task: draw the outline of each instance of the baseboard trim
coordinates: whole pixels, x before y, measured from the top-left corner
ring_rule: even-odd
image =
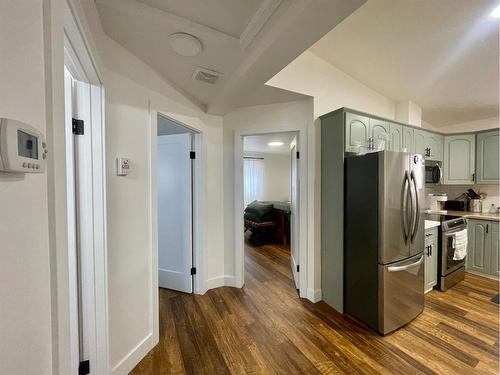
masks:
[[[206,290],[208,290],[220,287],[226,286],[233,287],[237,287],[236,279],[234,276],[226,275],[223,275],[215,277],[206,280],[205,287],[206,285]]]
[[[153,338],[153,334],[150,333],[135,347],[121,360],[113,367],[112,371],[112,375],[126,375],[130,373],[133,369],[148,353],[154,346]]]
[[[318,302],[322,300],[322,291],[321,289],[317,289],[315,290],[311,288],[308,288],[307,291],[307,299],[314,303]]]

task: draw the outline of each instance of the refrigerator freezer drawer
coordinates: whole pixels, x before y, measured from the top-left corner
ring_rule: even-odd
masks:
[[[385,335],[401,327],[411,321],[423,311],[424,305],[424,261],[423,252],[406,260],[386,265],[379,264],[379,332]]]

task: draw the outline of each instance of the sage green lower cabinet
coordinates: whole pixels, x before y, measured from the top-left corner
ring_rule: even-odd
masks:
[[[402,152],[404,147],[403,146],[403,126],[399,124],[394,123],[390,123],[389,128],[389,150],[392,151]]]
[[[444,136],[444,163],[443,167],[444,175],[444,184],[474,184],[475,174],[475,134],[464,134],[460,135]]]
[[[468,247],[466,265],[466,270],[481,274],[487,276],[494,276],[498,277],[500,273],[499,266],[499,223],[490,221],[470,219],[468,221]]]
[[[425,242],[424,255],[425,259],[424,288],[425,293],[430,292],[437,283],[437,272],[438,250],[438,227],[434,227],[426,230],[425,233]]]
[[[500,182],[499,171],[500,166],[499,163],[500,154],[499,149],[499,130],[477,133],[476,174],[476,183],[483,184],[498,183]]]
[[[492,259],[491,264],[491,275],[498,277],[500,276],[500,253],[499,222],[491,222],[491,234],[492,238],[491,247],[492,251],[491,258]]]

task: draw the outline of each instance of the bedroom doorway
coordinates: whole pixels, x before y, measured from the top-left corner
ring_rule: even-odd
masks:
[[[193,216],[193,190],[194,162],[196,155],[194,149],[195,131],[180,124],[158,113],[157,124],[157,189],[158,243],[158,287],[189,293],[193,293],[194,260],[193,235],[194,231]]]
[[[299,287],[299,274],[300,270],[298,238],[299,230],[298,200],[299,194],[298,161],[298,132],[282,132],[243,136],[243,168],[244,212],[244,245],[246,262],[252,262],[262,254],[271,255],[274,261],[260,260],[276,267],[276,272],[285,272],[297,290]],[[291,270],[285,271],[285,267]]]

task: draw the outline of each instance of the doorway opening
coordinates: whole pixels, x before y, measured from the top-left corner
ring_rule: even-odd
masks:
[[[157,119],[157,217],[158,239],[158,287],[188,293],[192,293],[195,289],[194,280],[196,276],[195,257],[195,224],[194,220],[195,214],[194,194],[195,190],[195,182],[196,138],[197,132],[159,113]]]
[[[243,156],[244,240],[245,258],[254,256],[261,252],[276,252],[276,258],[288,263],[290,280],[298,291],[299,288],[299,273],[300,269],[299,258],[299,206],[298,202],[299,192],[298,163],[298,132],[281,132],[277,133],[258,134],[243,136]]]

